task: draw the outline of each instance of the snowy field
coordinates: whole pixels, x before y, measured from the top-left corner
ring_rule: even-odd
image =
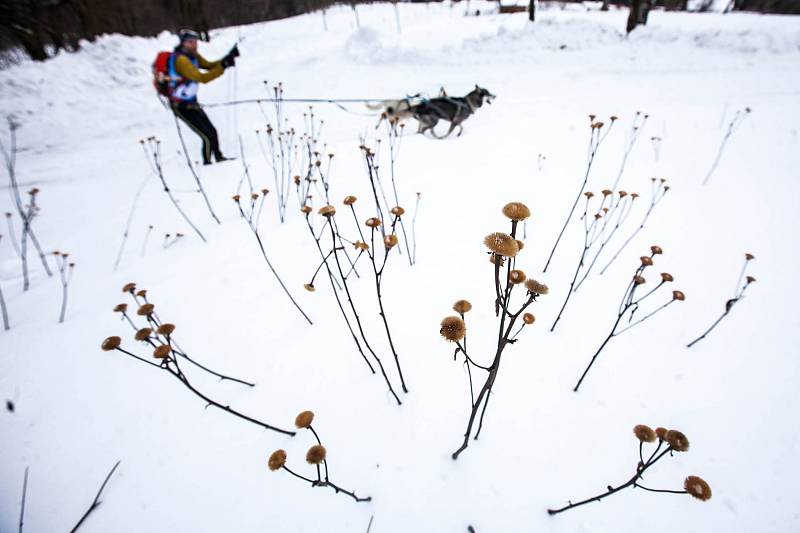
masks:
[[[466,122],[464,135],[439,141],[405,132],[395,170],[400,203],[411,216],[418,193],[415,266],[394,249],[383,280],[384,304],[409,390],[398,408],[379,376],[371,375],[352,342],[324,274],[313,293],[304,290],[320,259],[292,194],[286,223],[280,225],[273,192],[268,196],[260,226],[267,254],[314,325],[309,326],[291,305],[263,261],[253,236],[231,199],[243,175],[241,160],[199,169],[220,225],[211,220],[185,164],[171,114],[161,107],[151,86],[150,65],[157,51],[174,47],[175,37],[165,33],[156,39],[107,36],[40,65],[28,61],[0,72],[0,114],[19,121],[17,173],[23,189],[40,188],[36,233],[45,249],[67,251],[75,262],[65,323],[57,323],[62,287],[31,255],[31,289],[24,293],[20,265],[5,226],[0,227],[0,281],[12,328],[0,333],[0,398],[15,406],[0,413],[0,532],[17,531],[24,469],[30,466],[25,532],[69,531],[88,506],[114,462],[122,462],[82,532],[365,532],[436,532],[634,532],[788,532],[800,530],[800,496],[794,485],[800,466],[797,384],[800,380],[797,239],[800,155],[800,19],[792,17],[651,12],[649,24],[624,37],[626,13],[540,7],[535,25],[523,14],[493,15],[488,4],[471,3],[485,14],[464,17],[465,5],[400,5],[400,34],[391,5],[359,6],[360,30],[350,8],[218,31],[199,50],[210,59],[221,56],[239,38],[241,54],[235,71],[199,91],[202,103],[266,97],[263,81],[283,83],[286,98],[400,98],[413,93],[463,95],[479,83],[498,97]],[[488,365],[496,343],[493,274],[482,241],[487,233],[510,230],[500,208],[509,201],[523,201],[533,211],[516,265],[552,289],[530,308],[538,319],[505,351],[481,435],[455,462],[449,456],[460,444],[471,406],[466,368],[439,334],[439,323],[461,297],[474,303],[467,320],[471,357]],[[107,335],[123,336],[123,348],[149,355],[112,308],[131,299],[119,291],[130,280],[147,289],[160,317],[177,325],[175,337],[191,356],[221,371],[255,381],[254,389],[192,373],[192,382],[211,397],[274,425],[290,429],[298,411],[313,409],[335,483],[374,499],[366,504],[266,468],[271,451],[284,448],[295,472],[316,475],[303,458],[314,437],[304,430],[292,438],[256,427],[209,407],[170,376],[99,345]],[[628,158],[618,188],[640,194],[629,221],[600,259],[608,258],[640,221],[650,199],[651,177],[666,178],[671,189],[642,230],[602,277],[596,269],[573,297],[554,333],[549,330],[567,293],[583,245],[583,225],[574,217],[546,273],[541,272],[586,171],[590,113],[606,123],[619,116],[597,153],[586,190],[610,189],[618,173],[636,111],[650,115]],[[344,216],[343,197],[357,195],[360,219],[376,214],[359,144],[386,135],[365,105],[318,105],[314,113],[326,121],[319,139],[332,154],[330,198]],[[714,491],[710,501],[633,489],[553,517],[546,510],[595,495],[632,477],[639,456],[634,424],[681,429],[691,441],[691,450],[660,461],[646,476],[647,486],[679,490],[690,473],[706,478]],[[577,394],[571,388],[612,326],[629,277],[654,243],[665,249],[647,275],[649,288],[663,271],[673,273],[673,287],[687,296],[608,344]],[[275,185],[254,131],[266,127],[257,105],[209,108],[226,154],[237,157],[240,134],[255,187]],[[362,279],[350,281],[370,340],[398,384],[373,292],[369,263],[358,263]],[[165,174],[186,212],[209,240],[202,243],[174,210],[143,154],[139,139],[161,138]],[[735,286],[746,252],[756,255],[747,271],[758,280],[713,333],[690,350],[685,347],[720,315]],[[735,112],[752,109],[732,135],[708,184],[702,185]],[[119,267],[113,268],[135,196],[142,186]],[[302,132],[304,105],[286,103],[287,118]],[[164,233],[187,235],[169,248],[161,247]],[[193,159],[199,155],[198,139],[184,129]],[[0,211],[15,211],[9,194],[2,194]],[[344,231],[355,237],[356,228],[343,218]]]

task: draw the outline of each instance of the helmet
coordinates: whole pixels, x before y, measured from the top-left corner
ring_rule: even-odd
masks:
[[[190,29],[183,29],[178,32],[178,35],[181,43],[187,40],[200,40],[200,36],[198,32]]]

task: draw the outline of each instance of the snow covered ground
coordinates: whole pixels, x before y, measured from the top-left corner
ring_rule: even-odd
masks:
[[[463,95],[478,83],[498,96],[466,123],[464,136],[441,141],[407,135],[396,165],[401,204],[411,213],[419,191],[416,266],[394,255],[384,281],[385,303],[410,391],[398,408],[355,350],[324,278],[314,294],[302,290],[319,261],[293,197],[287,223],[279,224],[274,202],[269,200],[260,226],[271,260],[315,324],[307,326],[282,294],[231,200],[243,173],[239,160],[200,170],[221,225],[207,215],[182,158],[173,120],[154,97],[148,69],[156,52],[175,45],[171,34],[152,39],[109,36],[40,65],[27,62],[0,72],[0,115],[13,114],[20,124],[17,171],[24,188],[39,187],[42,212],[34,226],[46,250],[69,251],[76,262],[66,323],[57,324],[61,287],[32,259],[32,288],[23,294],[19,262],[2,227],[0,283],[13,327],[0,333],[0,398],[15,404],[0,414],[0,531],[16,531],[24,468],[30,466],[25,531],[63,531],[75,525],[115,460],[123,461],[83,532],[364,531],[382,532],[545,531],[797,531],[800,526],[800,497],[793,483],[800,467],[798,413],[798,251],[800,28],[796,17],[651,12],[649,25],[624,38],[625,11],[595,12],[541,6],[532,26],[524,15],[491,15],[488,4],[470,3],[485,15],[464,17],[465,4],[400,5],[400,34],[391,5],[359,6],[360,30],[349,7],[320,14],[213,32],[202,53],[217,58],[239,38],[242,55],[234,72],[200,90],[203,102],[265,97],[263,81],[283,82],[288,98],[394,98],[415,93]],[[335,482],[374,500],[363,504],[266,468],[267,457],[277,447],[288,451],[290,467],[312,476],[302,457],[313,439],[305,431],[292,438],[256,428],[203,405],[176,381],[118,353],[99,351],[104,337],[121,334],[125,346],[143,352],[112,308],[126,299],[119,289],[130,280],[147,289],[161,317],[177,324],[176,338],[191,355],[218,369],[256,381],[253,389],[196,376],[195,381],[209,395],[280,427],[290,427],[299,410],[313,409]],[[453,462],[470,408],[466,373],[439,334],[439,322],[460,297],[476,306],[468,318],[470,350],[482,362],[490,361],[494,332],[492,272],[481,241],[489,232],[509,230],[500,208],[511,200],[524,201],[533,212],[517,265],[552,288],[532,309],[538,319],[505,354],[481,438]],[[576,265],[584,232],[573,221],[546,275],[541,270],[585,172],[589,114],[620,117],[599,152],[587,187],[596,193],[614,183],[635,111],[650,114],[642,136],[630,154],[620,187],[643,195],[633,217],[642,217],[652,176],[665,177],[672,188],[641,233],[603,277],[594,273],[572,300],[555,333],[549,333]],[[611,326],[629,275],[652,243],[664,247],[654,272],[670,271],[687,297],[608,345],[578,394],[571,388]],[[689,473],[708,479],[715,494],[709,502],[634,489],[551,518],[545,510],[591,496],[628,479],[636,465],[637,443],[630,429],[637,423],[681,429],[691,439],[691,450],[658,464],[647,477],[649,486],[679,489]],[[357,194],[362,219],[372,215],[358,137],[374,139],[376,118],[361,105],[348,104],[351,114],[328,104],[315,107],[325,124],[321,139],[333,153],[331,197]],[[257,106],[211,108],[226,153],[235,156],[240,133],[257,187],[274,185],[253,131],[265,125]],[[153,134],[162,140],[166,174],[186,210],[209,239],[204,245],[181,220],[150,171],[138,141]],[[759,280],[716,330],[690,351],[684,347],[719,315],[732,292],[746,251],[756,255],[749,272]],[[353,284],[371,340],[388,364],[390,358],[368,278]],[[701,186],[733,114],[747,106],[753,110],[730,139],[709,185]],[[113,267],[133,198],[145,180],[119,269]],[[290,121],[302,129],[302,104],[286,104]],[[188,235],[168,250],[160,246],[164,232]],[[155,226],[145,254],[140,253],[148,225]],[[10,195],[1,195],[0,210],[13,211]],[[188,134],[193,158],[200,145]],[[662,138],[657,157],[651,137]]]

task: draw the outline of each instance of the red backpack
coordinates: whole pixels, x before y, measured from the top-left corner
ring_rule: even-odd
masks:
[[[170,83],[169,68],[169,63],[173,52],[167,51],[160,51],[157,55],[152,65],[153,79],[153,84],[158,94],[170,98],[172,88]]]

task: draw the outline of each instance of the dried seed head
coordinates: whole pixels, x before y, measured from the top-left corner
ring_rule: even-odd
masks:
[[[307,410],[298,414],[296,418],[295,423],[296,427],[301,428],[308,428],[312,424],[314,417],[314,412]]]
[[[652,443],[657,439],[657,435],[655,431],[648,426],[639,424],[641,425],[637,425],[633,428],[633,432],[637,439],[644,443]]]
[[[405,214],[405,209],[399,206],[396,206],[392,208],[390,212],[394,215],[398,217],[399,217]]]
[[[299,185],[301,181],[301,180],[300,176],[296,175],[297,176],[294,176],[293,180],[296,185]]]
[[[138,316],[148,316],[152,314],[154,309],[154,305],[151,303],[141,305],[137,311]]]
[[[509,280],[514,284],[518,284],[523,283],[526,279],[525,273],[521,270],[512,270],[509,274]]]
[[[285,464],[287,459],[287,455],[285,451],[280,449],[273,452],[270,456],[268,462],[268,467],[271,471],[275,471],[281,469]]]
[[[262,188],[261,191],[262,194],[266,196],[269,192],[269,189],[265,188]]]
[[[524,324],[529,325],[533,324],[535,321],[535,316],[531,313],[525,313],[523,316],[523,320]]]
[[[152,333],[152,328],[146,327],[138,330],[135,334],[135,340],[140,341],[147,341],[150,337]]]
[[[326,217],[330,217],[336,214],[336,208],[331,205],[327,205],[320,208],[319,213],[321,215]]]
[[[463,299],[455,302],[453,306],[453,310],[463,315],[470,311],[472,308],[472,304],[468,301]]]
[[[117,349],[121,344],[121,338],[117,336],[112,336],[107,338],[102,342],[101,347],[102,351],[111,351]]]
[[[665,441],[666,439],[667,429],[662,427],[658,427],[654,430],[659,440]]]
[[[710,499],[712,495],[711,489],[707,482],[698,476],[689,476],[685,479],[684,488],[689,495],[702,501],[706,501]]]
[[[343,201],[344,205],[348,205],[348,206],[352,205],[357,201],[357,197],[355,196],[349,195],[345,197]]]
[[[241,198],[239,194],[235,195],[233,195],[232,198],[236,203],[240,202],[240,198]]]
[[[745,256],[746,260],[749,261],[755,258],[755,256],[754,255],[750,253],[746,253]]]
[[[609,117],[612,122],[617,120],[619,116],[613,115]]]
[[[513,257],[518,253],[519,249],[515,239],[504,233],[496,232],[486,236],[484,239],[484,243],[490,250],[496,254],[508,257]]]
[[[748,284],[752,283],[756,281],[756,278],[750,275],[749,274],[746,278],[747,284]]]
[[[685,300],[685,296],[683,292],[678,290],[674,290],[676,291],[673,291],[673,299],[676,300],[683,301]]]
[[[666,273],[661,273],[661,276],[662,282],[670,282],[674,281],[674,280],[673,276],[669,273],[668,273],[664,272]]]
[[[633,199],[635,199],[639,197],[639,194],[635,192],[630,194]]]
[[[394,234],[389,234],[384,237],[384,243],[386,248],[389,249],[393,247],[398,244],[398,239],[396,235]]]
[[[625,191],[624,190],[620,190],[618,193],[620,197],[620,198],[624,198],[628,193]]]
[[[307,452],[306,457],[306,461],[310,464],[318,465],[322,463],[326,458],[327,453],[325,447],[319,444],[311,447]]]
[[[160,345],[155,349],[153,353],[153,357],[157,359],[163,359],[169,356],[172,350],[169,345]]]
[[[689,450],[689,442],[687,437],[681,432],[677,430],[668,430],[666,434],[666,440],[672,449],[679,452],[685,452]]]
[[[127,310],[128,305],[125,303],[121,303],[116,305],[113,311],[116,312],[125,313]]]
[[[313,284],[309,283],[305,284],[304,283],[304,288],[309,292],[315,292],[316,289],[315,288]]]
[[[313,210],[309,205],[305,205],[301,207],[301,212],[307,215],[308,214],[310,214]]]
[[[524,247],[524,242],[520,240],[516,240],[518,247],[519,251],[522,251]]]
[[[361,241],[357,241],[353,244],[355,248],[360,250],[361,251],[365,251],[369,250],[369,245]]]
[[[176,327],[174,324],[168,323],[164,323],[157,328],[157,333],[160,335],[167,336],[171,335],[174,331]]]
[[[651,266],[653,265],[653,261],[651,257],[649,256],[641,256],[640,259],[642,265],[645,266]]]
[[[584,192],[584,196],[588,199],[591,199],[594,195],[595,194],[590,191],[586,191],[588,192]]]
[[[528,291],[535,294],[543,295],[547,295],[549,291],[547,285],[543,284],[532,278],[530,278],[525,281],[525,286]]]
[[[144,298],[146,298],[147,292],[147,290],[146,289],[142,289],[136,292],[136,296]]]
[[[382,224],[381,223],[380,219],[376,217],[372,217],[368,219],[367,219],[365,223],[367,227],[374,228],[378,227]]]
[[[122,292],[131,292],[135,290],[136,286],[136,284],[132,282],[125,284],[122,289]]]
[[[646,283],[646,279],[641,276],[637,275],[633,277],[633,283],[636,285],[640,285]]]
[[[459,317],[453,316],[447,316],[441,323],[440,333],[447,341],[456,342],[464,338],[466,331],[466,327],[464,321]]]
[[[654,245],[650,247],[651,253],[655,255],[658,255],[663,253],[663,251],[661,247],[656,245]]]
[[[529,218],[531,214],[529,208],[524,204],[520,202],[511,202],[502,207],[502,213],[507,217],[513,221],[521,221]]]
[[[601,191],[604,197],[606,197],[612,194],[612,191],[608,189],[604,189]]]

